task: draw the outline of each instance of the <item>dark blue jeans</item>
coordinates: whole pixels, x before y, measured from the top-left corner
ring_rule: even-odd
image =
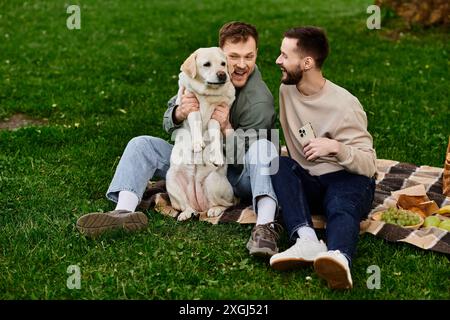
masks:
[[[296,231],[303,226],[313,227],[311,213],[325,215],[327,220],[326,233],[328,250],[340,250],[348,259],[350,263],[356,249],[360,227],[360,221],[367,217],[373,200],[375,188],[375,179],[353,173],[343,170],[313,177],[294,160],[288,157],[279,157],[279,171],[270,177],[280,206],[284,223],[291,239],[298,236]]]

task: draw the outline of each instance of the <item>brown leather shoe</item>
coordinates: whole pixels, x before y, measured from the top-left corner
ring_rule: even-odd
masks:
[[[278,253],[277,241],[279,240],[279,233],[283,230],[280,224],[273,222],[269,223],[260,225],[255,225],[252,231],[251,236],[246,246],[250,254],[255,256],[268,257]]]
[[[138,205],[136,209],[143,211],[147,210],[153,207],[155,204],[156,195],[159,193],[166,193],[166,187],[165,180],[160,180],[158,181],[149,181],[147,185],[146,189],[143,194],[141,202]]]
[[[76,227],[81,233],[89,237],[96,237],[107,231],[122,229],[129,232],[144,229],[148,223],[148,218],[143,212],[132,212],[125,210],[116,210],[104,213],[99,212],[86,214],[82,216],[77,220]]]

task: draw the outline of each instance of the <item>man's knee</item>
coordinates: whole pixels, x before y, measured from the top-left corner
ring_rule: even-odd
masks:
[[[286,168],[290,168],[289,169],[293,167],[294,162],[290,157],[284,156],[279,156],[278,159],[280,167]]]
[[[133,147],[131,148],[141,149],[147,145],[149,140],[152,137],[148,136],[136,136],[129,140],[127,147]]]
[[[154,150],[161,150],[164,144],[169,144],[164,140],[162,139],[157,137],[149,136],[141,135],[143,136],[138,136],[131,139],[128,143],[127,148],[131,148],[138,152],[148,152]]]
[[[286,182],[286,178],[292,176],[292,171],[291,169],[292,165],[289,158],[282,156],[274,158],[271,162],[271,167],[277,167],[277,170],[271,174],[271,179],[272,183],[282,184]]]
[[[269,165],[273,159],[277,157],[278,153],[277,149],[274,144],[270,141],[266,139],[260,139],[253,142],[250,146],[247,153],[247,159],[249,164],[265,164]]]
[[[274,165],[274,162],[277,162],[277,165],[279,169],[277,173],[284,173],[289,172],[289,174],[291,174],[293,170],[295,163],[291,158],[284,156],[278,156],[280,157],[276,157],[272,160],[271,165]]]
[[[326,212],[328,219],[336,218],[351,221],[356,224],[366,215],[363,209],[362,211],[362,206],[361,199],[358,199],[355,194],[353,197],[341,197],[337,195],[326,200],[325,207]]]

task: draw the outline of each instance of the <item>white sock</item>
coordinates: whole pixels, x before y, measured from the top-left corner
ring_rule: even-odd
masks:
[[[127,191],[120,191],[118,197],[118,201],[115,210],[127,210],[133,212],[134,212],[139,202],[139,200],[137,196],[133,192]]]
[[[256,225],[265,224],[269,223],[274,221],[275,217],[276,207],[276,203],[271,197],[267,196],[263,196],[258,198],[256,208],[257,206],[257,220]]]
[[[306,226],[300,227],[297,231],[298,234],[301,239],[308,239],[312,241],[319,242],[319,241],[315,232],[313,228]]]

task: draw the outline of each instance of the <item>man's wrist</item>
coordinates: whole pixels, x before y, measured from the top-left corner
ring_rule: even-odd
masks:
[[[332,149],[332,154],[333,156],[337,155],[340,151],[341,149],[340,142],[336,141],[338,140],[333,140],[334,142],[333,151]]]
[[[349,146],[348,148],[345,144],[338,142],[338,147],[339,145],[338,151],[335,155],[335,157],[338,161],[339,162],[343,162],[348,158],[349,154]]]

